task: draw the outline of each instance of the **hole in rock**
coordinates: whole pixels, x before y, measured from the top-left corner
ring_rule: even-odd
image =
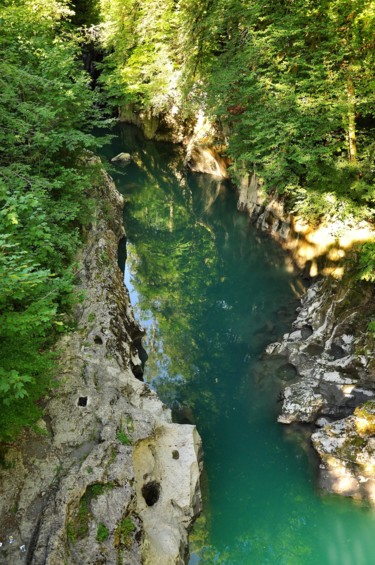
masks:
[[[158,501],[160,494],[160,484],[155,481],[145,484],[142,488],[142,495],[145,501],[148,506],[152,506]]]
[[[148,359],[148,355],[142,344],[142,336],[134,339],[133,342],[134,345],[137,350],[143,369],[145,364]]]
[[[88,397],[79,397],[78,402],[78,406],[83,407],[87,406]]]
[[[143,376],[143,370],[142,366],[139,365],[135,365],[135,364],[131,362],[130,364],[132,372],[136,379],[142,382],[144,381]]]
[[[312,326],[308,325],[306,325],[301,328],[301,333],[302,339],[307,339],[313,334],[313,330]]]
[[[122,273],[124,274],[125,270],[125,265],[127,257],[127,253],[126,244],[127,242],[126,237],[122,237],[119,242],[118,249],[118,265]]]
[[[95,345],[96,344],[102,345],[103,343],[103,341],[101,337],[99,336],[95,336],[94,341]]]
[[[172,453],[173,460],[174,459],[176,460],[179,459],[179,454],[178,450],[173,450]]]
[[[332,344],[332,345],[329,351],[328,350],[329,355],[333,356],[335,360],[340,359],[348,355],[343,348],[338,345],[334,344]]]

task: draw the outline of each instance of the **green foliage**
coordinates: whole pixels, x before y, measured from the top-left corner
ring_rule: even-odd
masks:
[[[121,444],[124,445],[131,445],[131,441],[124,431],[120,430],[117,434],[116,437]]]
[[[116,435],[116,439],[123,445],[131,445],[131,440],[125,432],[124,433],[123,426],[123,421],[122,416],[120,420],[119,430]]]
[[[115,547],[123,546],[124,547],[129,547],[131,540],[131,533],[135,530],[135,526],[133,522],[130,517],[124,517],[118,525],[115,531],[115,538],[114,543]]]
[[[373,99],[371,92],[373,53],[371,47],[371,31],[374,21],[369,2],[361,0],[349,2],[339,0],[328,4],[324,1],[294,2],[292,11],[286,2],[279,1],[268,4],[256,2],[250,6],[236,0],[229,2],[219,2],[210,13],[205,31],[207,45],[213,45],[208,63],[198,64],[205,83],[209,109],[231,133],[229,137],[229,152],[245,169],[257,172],[269,189],[283,192],[287,186],[292,197],[296,186],[319,193],[334,192],[339,198],[348,197],[360,206],[373,202],[375,197],[371,182],[372,177],[367,154],[372,132],[370,125],[373,112]],[[357,120],[357,159],[349,158],[349,116],[356,111],[362,120]],[[355,91],[355,103],[347,94],[351,82]]]
[[[70,265],[82,237],[83,229],[90,222],[93,206],[91,190],[96,169],[87,158],[87,151],[98,147],[98,142],[88,132],[99,118],[94,95],[89,89],[89,78],[80,68],[78,62],[78,44],[68,27],[68,19],[73,13],[64,1],[50,0],[36,3],[30,0],[3,1],[0,11],[0,86],[2,103],[0,109],[0,399],[0,440],[10,440],[26,425],[31,425],[41,414],[35,402],[50,386],[55,364],[50,349],[56,338],[68,326],[66,314],[72,302],[74,275]]]
[[[369,217],[369,209],[364,205],[358,205],[349,197],[343,194],[340,196],[333,190],[330,191],[317,188],[304,188],[300,186],[292,187],[287,186],[284,191],[285,197],[285,209],[304,218],[312,225],[318,225],[323,217],[334,219],[335,218],[345,219],[346,218],[361,220]]]
[[[99,23],[99,0],[71,0],[71,4],[74,11],[74,15],[72,17],[72,23],[77,26],[88,26],[95,25]]]
[[[77,539],[83,538],[88,535],[89,529],[89,525],[90,513],[88,505],[88,498],[85,494],[81,499],[79,505],[78,512],[75,523],[74,538]]]
[[[364,244],[360,247],[359,264],[359,279],[364,281],[371,282],[375,282],[375,242],[369,242]]]
[[[156,115],[175,104],[193,112],[199,108],[215,122],[228,142],[228,153],[242,173],[255,172],[262,180],[267,190],[286,194],[290,207],[303,214],[314,213],[316,220],[324,210],[324,197],[334,194],[338,210],[372,218],[375,200],[374,179],[374,38],[375,16],[371,0],[296,0],[291,4],[282,0],[270,2],[235,0],[181,0],[164,2],[127,0],[100,0],[104,22],[104,44],[110,51],[104,63],[103,81],[109,95],[118,104],[131,104],[134,109],[145,109]]]
[[[167,0],[161,4],[158,0],[147,0],[141,3],[136,0],[101,0],[101,7],[103,23],[102,42],[108,52],[103,69],[102,79],[110,99],[116,104],[134,104],[140,107],[152,108],[153,112],[157,114],[171,107],[178,96],[177,80],[179,75],[176,54],[178,31],[178,4],[173,0]]]
[[[89,524],[92,517],[91,504],[92,500],[114,488],[114,483],[109,483],[105,484],[99,483],[95,483],[88,486],[85,492],[81,498],[78,507],[72,517],[67,526],[67,538],[73,545],[77,539],[81,539],[87,536],[89,531]],[[104,537],[100,540],[98,539],[99,533],[99,528],[103,537],[104,531],[100,526],[106,527],[100,523],[98,530],[97,537],[98,541],[103,541],[107,538]],[[107,536],[108,538],[108,529],[107,531]]]
[[[96,483],[92,485],[89,486],[87,490],[87,495],[90,500],[99,496],[113,489],[115,485],[111,482],[104,484],[100,483]]]
[[[107,527],[102,523],[100,523],[97,530],[97,534],[96,537],[97,541],[101,543],[107,540],[109,536],[109,532]]]
[[[74,525],[72,522],[68,522],[66,529],[66,533],[69,544],[70,543],[74,545],[74,544],[76,540]]]

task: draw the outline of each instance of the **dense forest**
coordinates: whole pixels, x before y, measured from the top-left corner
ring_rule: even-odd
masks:
[[[0,413],[0,440],[11,440],[23,426],[36,421],[41,411],[36,402],[52,385],[56,362],[52,347],[60,333],[69,330],[74,284],[74,258],[93,215],[96,166],[88,158],[101,142],[90,133],[102,118],[104,103],[113,110],[128,104],[138,112],[145,109],[160,117],[174,106],[183,120],[190,120],[201,111],[211,121],[217,140],[232,161],[232,178],[243,172],[256,172],[266,190],[282,195],[290,209],[317,221],[324,214],[351,216],[372,221],[375,201],[373,178],[375,146],[374,53],[375,9],[371,0],[276,0],[272,2],[233,0],[104,0],[1,0],[0,5],[0,71],[1,95],[0,118],[0,317],[0,393],[3,401]],[[93,91],[89,75],[82,68],[81,46],[95,25],[96,49],[105,55],[96,68],[101,74],[98,88]],[[375,244],[364,245],[360,258],[359,278],[375,281]]]

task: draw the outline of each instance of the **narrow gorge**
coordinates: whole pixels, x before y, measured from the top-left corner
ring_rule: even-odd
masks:
[[[338,447],[345,442],[356,449],[349,458],[340,451],[336,460],[320,462],[309,441],[315,428],[314,447],[324,425],[348,415],[373,395],[371,383],[371,342],[359,338],[361,315],[373,305],[369,292],[358,299],[363,308],[340,309],[340,297],[346,296],[350,305],[350,285],[327,279],[311,284],[308,270],[303,280],[293,255],[282,251],[264,231],[288,242],[294,238],[290,217],[275,217],[281,206],[260,204],[252,220],[237,208],[244,208],[244,198],[225,178],[186,171],[184,153],[178,146],[146,140],[136,127],[124,125],[116,129],[117,137],[107,151],[108,158],[122,150],[132,155],[132,162],[119,167],[115,179],[126,199],[125,214],[128,236],[125,278],[137,316],[146,330],[143,342],[148,355],[144,378],[173,410],[175,421],[196,423],[203,439],[205,468],[202,480],[204,513],[191,533],[192,563],[296,562],[370,562],[373,549],[370,533],[374,516],[365,503],[363,507],[326,496],[324,489],[372,501],[372,476],[371,428],[359,443],[350,431],[337,440]],[[277,420],[297,423],[284,430]],[[283,341],[270,345],[284,333]],[[361,346],[361,357],[353,354]]]
[[[165,0],[3,0],[0,12],[0,565],[373,565],[375,552],[375,360],[374,97],[373,86],[375,13],[370,0],[274,0]]]

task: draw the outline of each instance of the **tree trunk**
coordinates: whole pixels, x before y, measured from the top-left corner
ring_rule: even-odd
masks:
[[[352,77],[348,77],[347,85],[348,107],[348,130],[349,152],[349,161],[353,164],[357,164],[357,149],[356,138],[355,115],[355,91],[353,82],[351,78]]]

